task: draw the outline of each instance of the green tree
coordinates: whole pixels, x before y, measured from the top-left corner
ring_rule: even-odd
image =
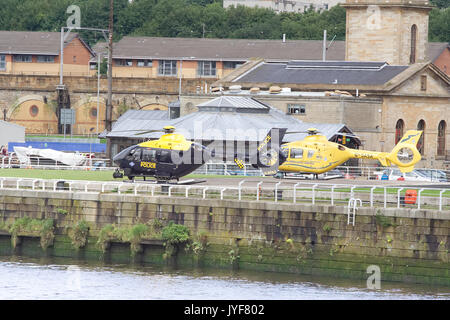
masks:
[[[450,42],[450,8],[445,9],[435,9],[431,10],[430,14],[429,23],[429,41],[446,42]]]

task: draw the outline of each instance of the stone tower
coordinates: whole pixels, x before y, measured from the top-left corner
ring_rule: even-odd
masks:
[[[346,8],[346,61],[385,61],[392,65],[406,65],[427,60],[426,50],[428,39],[428,24],[429,12],[433,6],[426,0],[347,0],[341,5]]]

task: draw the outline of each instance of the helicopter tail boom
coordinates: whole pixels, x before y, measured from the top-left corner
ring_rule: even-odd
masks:
[[[413,170],[415,164],[421,160],[421,156],[416,147],[422,133],[422,131],[412,130],[408,130],[391,152],[378,152],[362,150],[351,150],[352,157],[356,158],[371,159],[378,160],[382,166],[390,166],[393,164],[399,167],[401,172],[409,172]]]

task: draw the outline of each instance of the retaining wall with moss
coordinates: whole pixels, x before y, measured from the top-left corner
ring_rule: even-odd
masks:
[[[44,255],[93,259],[128,263],[137,262],[163,264],[168,263],[183,266],[199,266],[322,275],[360,279],[368,279],[367,267],[371,265],[380,266],[381,280],[450,285],[450,265],[449,261],[450,235],[450,212],[403,209],[385,209],[361,208],[357,211],[355,225],[347,224],[347,210],[343,207],[248,201],[211,200],[74,192],[58,192],[0,189],[0,255],[20,254],[34,256]]]

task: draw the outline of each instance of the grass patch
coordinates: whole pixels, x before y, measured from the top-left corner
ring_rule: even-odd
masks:
[[[28,178],[43,179],[74,180],[101,181],[118,181],[112,177],[113,171],[96,171],[74,170],[54,170],[32,169],[0,169],[0,177]]]

